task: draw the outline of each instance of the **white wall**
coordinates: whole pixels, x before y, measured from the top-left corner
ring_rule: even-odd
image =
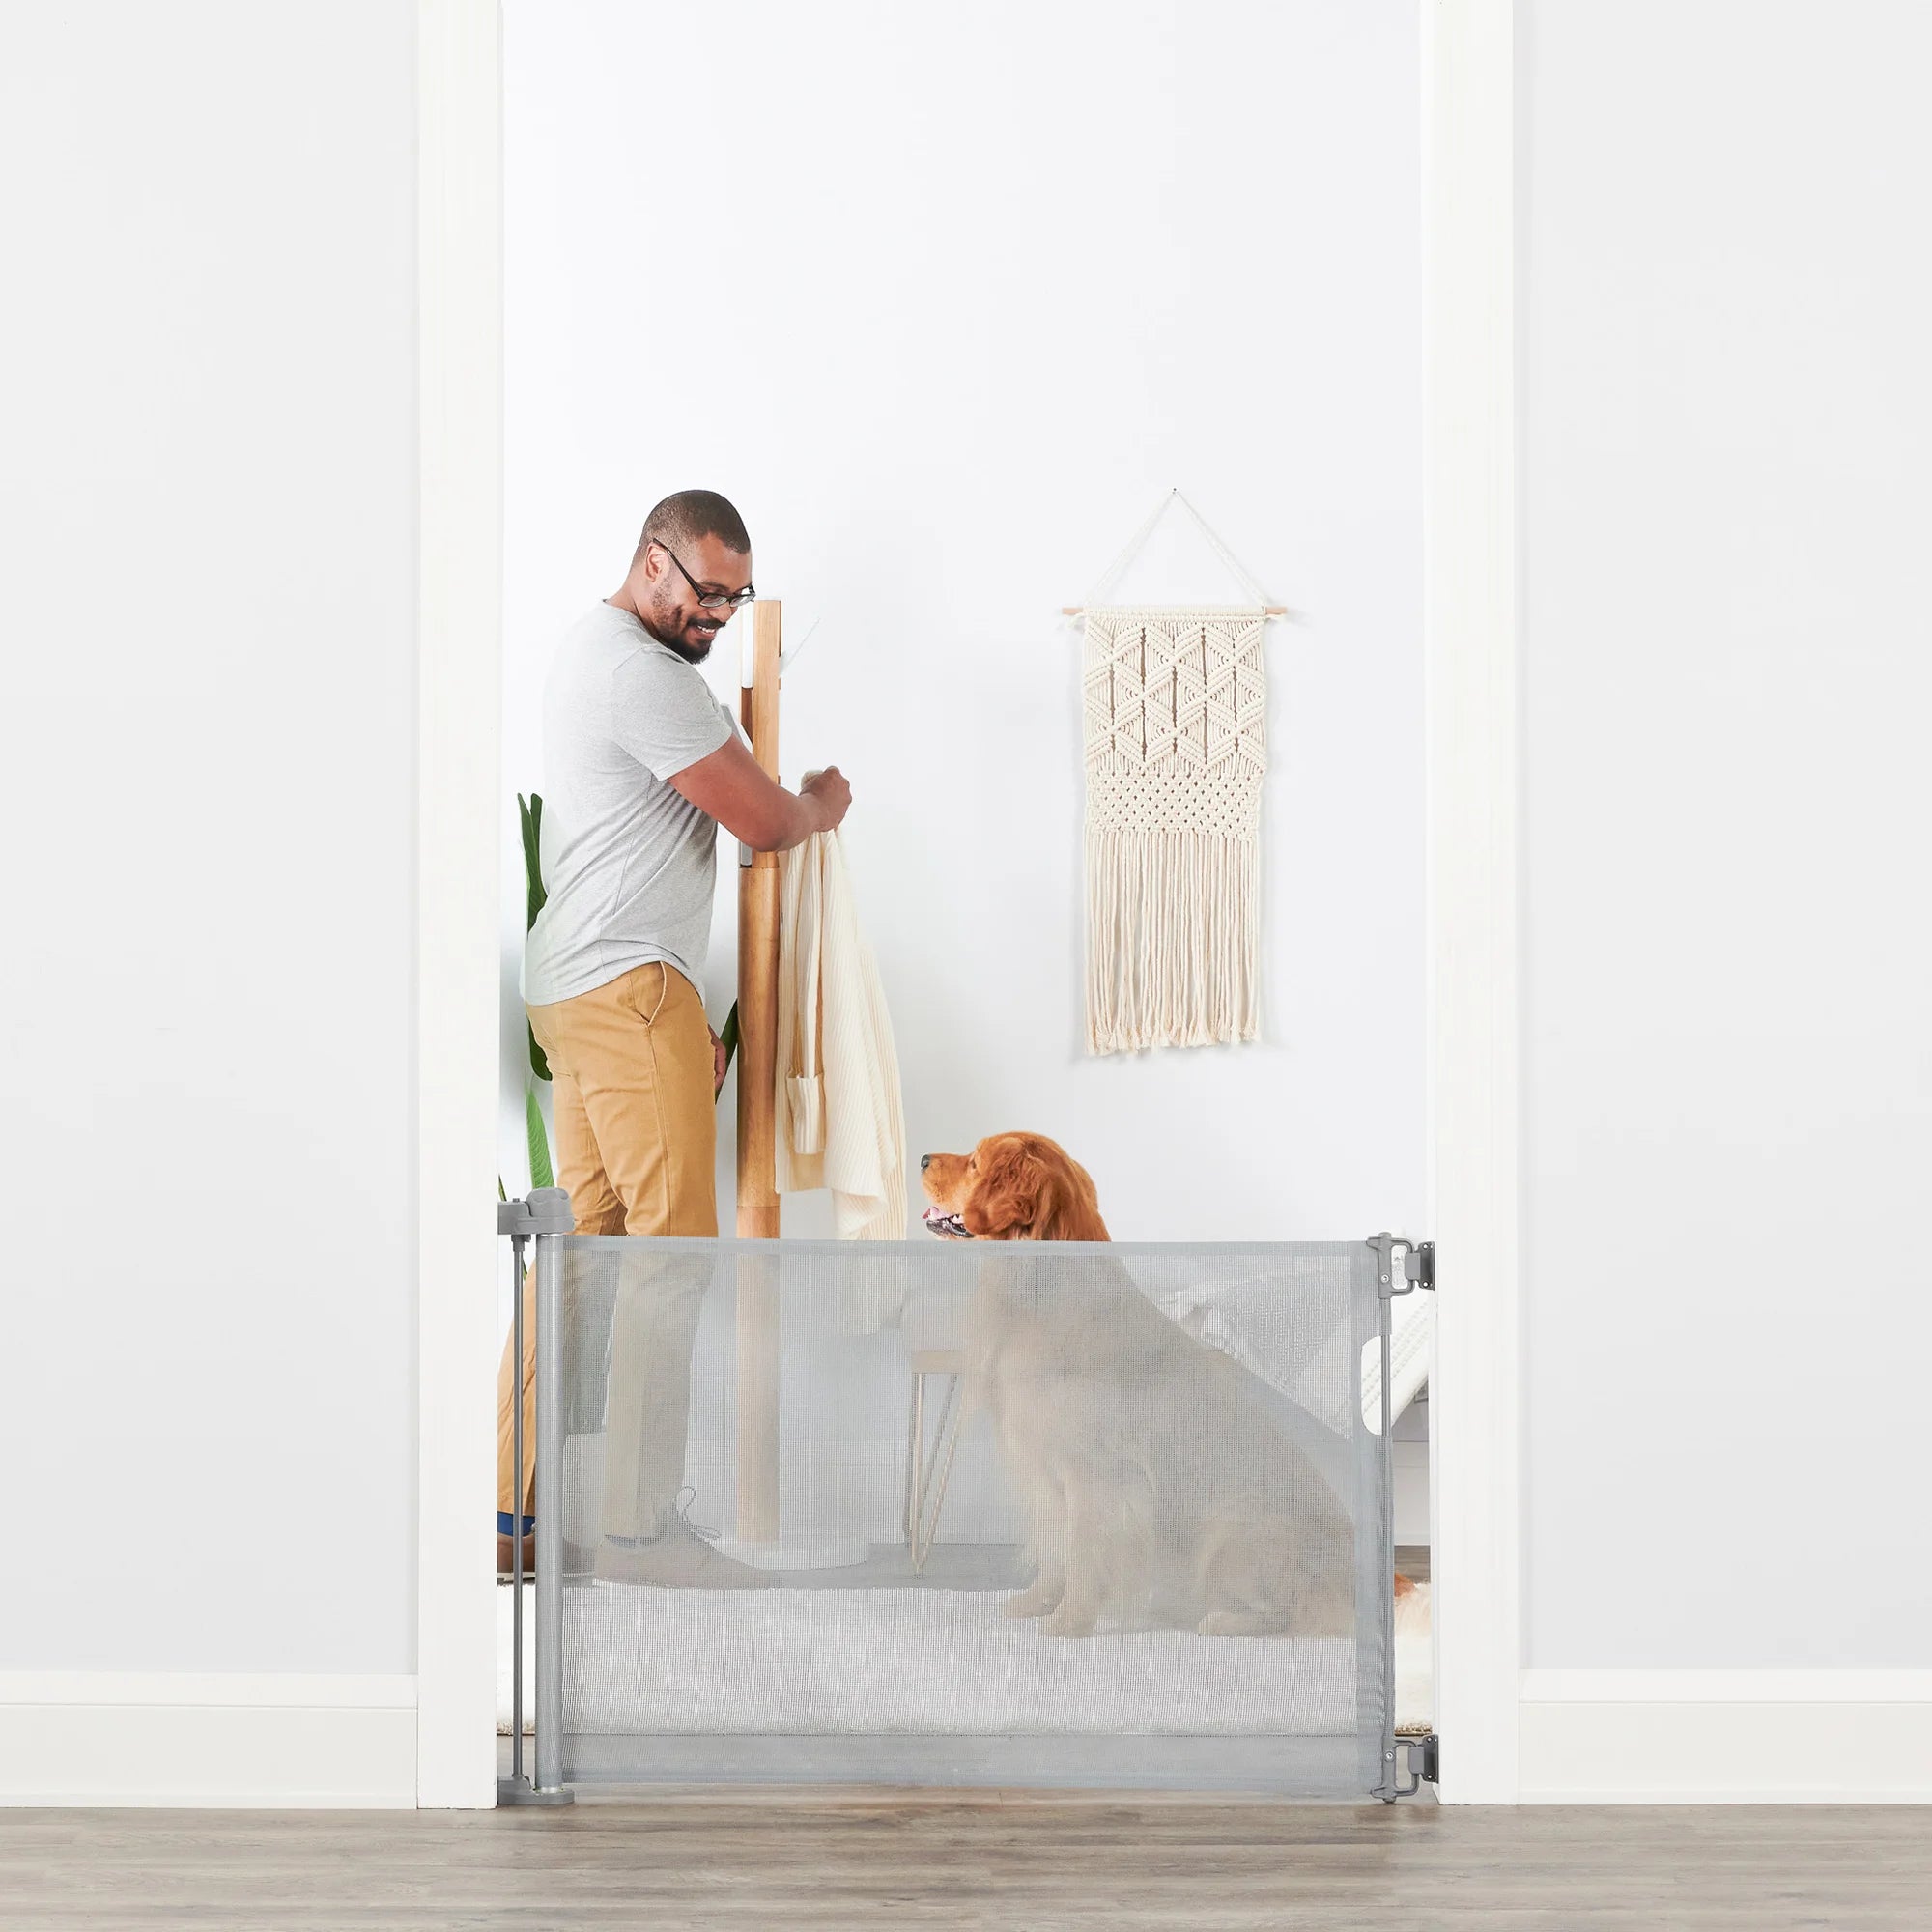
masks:
[[[514,790],[542,785],[537,695],[562,627],[619,582],[645,510],[674,487],[723,488],[748,515],[759,587],[824,624],[785,690],[782,773],[837,760],[856,787],[846,840],[895,1014],[914,1151],[1023,1126],[1060,1136],[1091,1166],[1118,1238],[1336,1237],[1419,1225],[1423,1208],[1418,49],[1410,0],[1298,0],[1297,5],[720,5],[701,9],[518,0],[508,8],[506,826]],[[1270,634],[1272,748],[1265,826],[1264,1045],[1090,1062],[1082,1048],[1078,637],[1058,624],[1161,495],[1179,482],[1301,623]],[[521,874],[506,878],[505,1172],[522,1179]],[[1179,519],[1122,596],[1238,598]],[[716,1021],[731,1001],[735,890],[726,848],[707,998]],[[824,1231],[822,1201],[787,1206],[787,1233]],[[721,696],[736,689],[736,631],[713,667]]]
[[[759,579],[827,622],[788,696],[786,770],[837,755],[862,787],[851,844],[899,1014],[916,1145],[1022,1122],[1062,1133],[1093,1161],[1122,1235],[1312,1234],[1419,1220],[1415,554],[1414,46],[1406,6],[1142,10],[912,10],[733,14],[548,8],[512,7],[510,785],[534,778],[533,690],[560,624],[612,582],[649,499],[698,478],[734,490],[759,531]],[[0,88],[9,305],[0,384],[14,922],[0,958],[13,1214],[0,1432],[16,1581],[0,1611],[0,1668],[96,1712],[145,1701],[156,1779],[182,1775],[171,1671],[232,1718],[224,1767],[318,1671],[393,1732],[384,1762],[409,1789],[413,1403],[410,1126],[413,622],[412,72],[409,10],[347,0],[327,9],[92,4],[8,14]],[[1932,1577],[1911,1493],[1913,1378],[1930,1341],[1918,1219],[1929,1149],[1918,738],[1932,656],[1913,560],[1927,522],[1928,290],[1918,233],[1927,21],[1903,0],[1833,8],[1525,6],[1530,1662],[1548,1677],[1699,1673],[1699,1666],[1924,1668]],[[1050,620],[1176,479],[1308,622],[1277,636],[1266,1048],[1090,1065],[1078,1056],[1074,644]],[[43,1717],[3,1753],[31,1781],[54,1746],[97,1780],[130,1734]],[[1222,591],[1179,546],[1128,588],[1174,596]],[[277,1788],[322,1775],[304,1731]]]
[[[1932,276],[1921,242],[1932,150],[1921,83],[1932,63],[1932,16],[1906,0],[1821,8],[1748,0],[1628,0],[1621,6],[1531,5],[1524,20],[1527,786],[1527,1662],[1545,1669],[1932,1665],[1919,1387],[1932,1346],[1923,1208],[1932,1163],[1932,929],[1925,895],[1924,724],[1932,709],[1932,619],[1921,572],[1932,501]]]
[[[10,1577],[0,1614],[0,1670],[405,1674],[413,1669],[413,1175],[414,338],[412,10],[370,0],[316,8],[91,2],[9,10],[0,60],[0,172],[12,185],[0,232],[10,292],[0,365],[0,626],[7,647],[8,942],[0,952],[8,1275],[0,1431]],[[5,1784],[48,1766],[10,1747]]]

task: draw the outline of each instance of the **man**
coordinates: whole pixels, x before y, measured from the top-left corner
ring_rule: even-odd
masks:
[[[543,724],[545,786],[542,863],[548,899],[528,937],[523,983],[529,1022],[552,1068],[558,1169],[581,1233],[716,1236],[715,1098],[724,1077],[724,1048],[706,1023],[700,991],[708,948],[719,825],[757,851],[784,850],[842,822],[851,793],[836,766],[814,776],[794,795],[764,775],[696,668],[753,589],[751,541],[739,513],[722,495],[694,489],[667,497],[650,512],[623,585],[568,631],[546,685]],[[617,1296],[606,1410],[606,1474],[597,1575],[611,1581],[730,1584],[765,1579],[710,1548],[679,1515],[691,1351],[708,1267]],[[526,1463],[513,1470],[514,1363],[508,1343],[499,1378],[498,1568],[508,1568],[517,1517],[531,1510],[534,1312],[526,1285]]]

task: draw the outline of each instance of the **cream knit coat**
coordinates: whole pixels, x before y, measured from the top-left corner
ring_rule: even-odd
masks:
[[[908,1233],[904,1122],[893,1032],[870,946],[861,932],[839,837],[836,832],[816,834],[781,856],[776,1117],[776,1179],[781,1193],[830,1188],[838,1237],[903,1240]]]

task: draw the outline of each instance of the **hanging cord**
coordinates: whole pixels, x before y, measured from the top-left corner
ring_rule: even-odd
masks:
[[[1265,607],[1271,603],[1269,595],[1244,568],[1226,544],[1208,525],[1189,499],[1177,487],[1172,494],[1188,512],[1228,571],[1252,597],[1257,604]]]
[[[1128,565],[1139,553],[1179,492],[1177,488],[1161,500],[1139,527],[1084,601],[1090,605],[1099,604]]]
[[[1227,571],[1256,604],[1266,609],[1272,604],[1266,592],[1242,565],[1177,485],[1157,505],[1085,599],[1082,609],[1101,605],[1128,565],[1137,556],[1164,513],[1177,500],[1185,508]]]

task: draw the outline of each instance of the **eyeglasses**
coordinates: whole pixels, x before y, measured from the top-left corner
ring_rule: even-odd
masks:
[[[660,541],[653,540],[676,566],[696,593],[699,607],[711,610],[728,609],[734,611],[754,599],[754,587],[749,583],[741,590],[729,593],[704,589],[669,549]]]

